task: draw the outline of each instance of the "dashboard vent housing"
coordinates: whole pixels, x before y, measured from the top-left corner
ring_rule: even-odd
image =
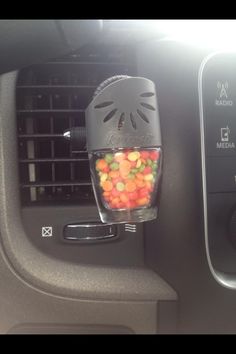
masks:
[[[90,177],[88,157],[85,147],[75,155],[72,151],[70,142],[63,138],[63,133],[66,129],[76,126],[85,127],[85,109],[92,98],[94,91],[100,83],[109,77],[116,75],[135,75],[134,57],[132,48],[107,46],[87,46],[81,50],[66,56],[45,63],[32,66],[21,70],[18,76],[16,91],[16,102],[18,145],[19,168],[21,199],[23,205],[73,204],[94,203],[94,199]]]

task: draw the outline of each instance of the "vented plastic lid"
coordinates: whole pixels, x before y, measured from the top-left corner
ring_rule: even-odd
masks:
[[[137,147],[142,147],[161,146],[161,138],[159,116],[157,102],[156,92],[154,83],[150,80],[140,77],[115,76],[102,83],[95,92],[94,98],[85,111],[86,118],[87,148],[90,151],[105,149]]]

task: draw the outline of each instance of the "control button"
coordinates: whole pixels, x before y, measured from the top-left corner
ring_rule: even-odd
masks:
[[[207,62],[202,75],[202,96],[205,143],[206,155],[209,156],[236,156],[236,91],[235,56],[217,55]]]
[[[207,188],[208,192],[232,192],[236,191],[236,157],[208,157],[206,160],[206,166]]]
[[[214,119],[208,120],[205,125],[205,138],[206,156],[236,156],[236,117],[230,118],[221,117],[215,116]]]
[[[106,241],[117,238],[118,237],[117,233],[117,229],[116,225],[112,224],[103,224],[98,222],[96,223],[90,222],[92,223],[86,223],[70,224],[65,226],[63,232],[63,238],[68,241],[73,241],[87,243],[85,242],[91,243],[95,242]]]

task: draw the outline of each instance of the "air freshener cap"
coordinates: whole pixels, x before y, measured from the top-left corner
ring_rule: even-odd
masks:
[[[95,96],[85,111],[86,120],[87,148],[89,152],[94,150],[122,148],[137,147],[144,147],[161,146],[161,142],[160,125],[155,85],[152,81],[141,77],[124,77],[109,84]]]

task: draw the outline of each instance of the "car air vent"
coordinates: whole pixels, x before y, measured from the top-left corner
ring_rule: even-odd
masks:
[[[108,46],[90,46],[64,57],[55,59],[49,62],[29,67],[21,70],[18,76],[16,91],[16,102],[20,180],[21,198],[23,205],[55,204],[63,203],[93,203],[94,199],[90,177],[88,157],[85,147],[76,155],[72,154],[70,142],[63,138],[63,132],[70,127],[77,126],[81,127],[85,126],[85,109],[92,97],[95,90],[100,83],[109,77],[119,74],[126,75],[135,75],[134,58],[132,48]]]

